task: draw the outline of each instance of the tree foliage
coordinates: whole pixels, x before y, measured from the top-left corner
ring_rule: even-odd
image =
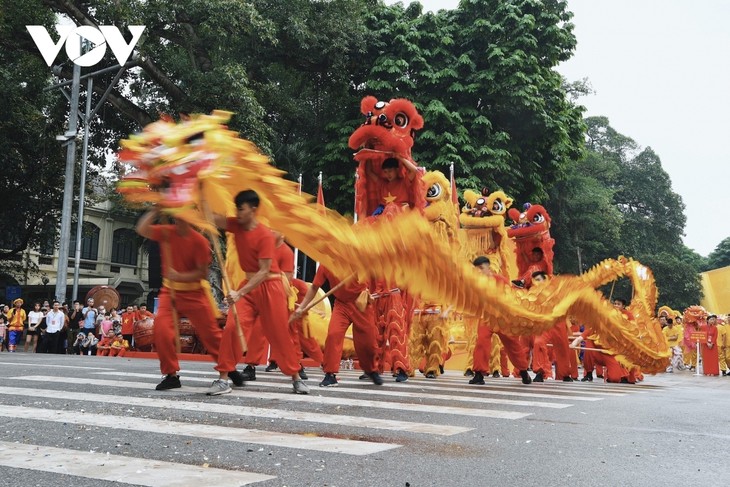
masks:
[[[727,237],[718,244],[718,245],[708,257],[705,270],[710,270],[730,266],[730,237]]]
[[[700,302],[701,288],[698,273],[704,267],[704,259],[684,245],[681,240],[686,220],[681,197],[672,190],[670,178],[663,169],[658,155],[649,148],[641,149],[636,142],[612,129],[606,117],[590,117],[586,120],[585,157],[570,166],[565,178],[553,188],[550,208],[553,216],[553,232],[556,239],[556,268],[564,272],[575,272],[577,268],[577,255],[580,250],[584,270],[606,258],[621,255],[639,260],[652,269],[660,292],[659,302],[680,309]],[[613,287],[614,296],[630,298],[632,290],[628,281],[622,281]]]
[[[2,103],[2,115],[0,119],[0,187],[4,191],[0,209],[0,221],[4,221],[4,229],[0,237],[0,263],[5,271],[17,271],[18,265],[12,262],[22,260],[23,252],[28,248],[38,247],[53,235],[59,217],[63,193],[64,152],[54,136],[63,132],[62,125],[65,115],[64,100],[58,92],[46,92],[50,72],[38,55],[13,48],[23,36],[25,25],[36,24],[52,25],[53,16],[39,1],[25,0],[17,2],[3,2],[0,11],[0,99]]]

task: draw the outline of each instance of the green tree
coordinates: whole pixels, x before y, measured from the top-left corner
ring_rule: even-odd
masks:
[[[32,54],[14,48],[27,35],[25,25],[52,25],[54,18],[38,1],[25,0],[17,2],[1,1],[0,6],[0,98],[2,102],[2,116],[0,120],[0,187],[3,191],[3,200],[0,206],[0,220],[5,224],[0,239],[0,270],[17,275],[21,270],[18,263],[27,249],[38,248],[52,242],[60,214],[63,192],[64,151],[54,136],[63,132],[62,124],[65,116],[65,101],[58,92],[43,91],[49,84],[51,72],[36,52]]]
[[[705,270],[710,270],[730,266],[730,236],[721,241],[712,253],[708,256],[705,268]]]

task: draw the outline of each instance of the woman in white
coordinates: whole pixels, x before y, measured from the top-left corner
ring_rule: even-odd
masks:
[[[26,336],[26,340],[24,346],[24,352],[28,351],[29,347],[32,352],[36,351],[38,340],[38,334],[41,332],[38,328],[44,316],[42,312],[40,303],[36,302],[32,311],[28,312],[28,328]]]

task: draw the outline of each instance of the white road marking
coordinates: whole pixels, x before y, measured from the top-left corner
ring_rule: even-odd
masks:
[[[129,430],[180,436],[188,436],[196,438],[205,438],[218,441],[229,441],[241,443],[310,450],[321,452],[355,455],[367,455],[397,448],[402,445],[363,441],[280,433],[270,431],[204,424],[196,424],[137,417],[133,418],[106,414],[80,413],[76,411],[67,411],[17,406],[0,411],[0,416],[15,419],[31,419],[35,421],[48,421],[116,429]]]
[[[277,477],[242,471],[235,471],[154,460],[149,460],[118,455],[111,455],[45,446],[0,441],[0,466],[61,474],[120,483],[153,487],[187,487],[193,485],[214,485],[218,487],[236,487],[271,480]]]
[[[268,408],[262,408],[206,402],[196,402],[128,396],[117,396],[102,394],[84,393],[76,391],[66,391],[35,389],[31,390],[7,387],[0,387],[0,395],[11,395],[28,397],[72,400],[131,406],[192,411],[211,412],[241,416],[249,416],[305,422],[344,426],[449,436],[473,430],[473,428],[455,426],[387,420],[365,417],[328,414]]]
[[[270,393],[234,389],[234,396],[257,399],[274,399],[282,401],[315,403],[341,406],[344,413],[349,408],[360,407],[406,411],[422,414],[429,413],[448,414],[512,420],[521,419],[531,415],[531,413],[484,409],[467,408],[448,406],[436,406],[408,403],[393,403],[360,399],[351,403],[343,402],[343,398],[331,397],[325,397],[314,394],[307,395]],[[113,380],[78,378],[54,377],[50,381],[48,376],[23,376],[19,377],[6,378],[10,380],[61,383],[81,384],[105,386],[121,388],[142,389],[152,392],[155,384],[144,382],[132,382],[121,380]],[[191,392],[202,393],[201,389],[193,389],[184,387],[181,392]],[[211,401],[220,400],[212,397]]]
[[[454,402],[460,402],[517,406],[539,408],[561,409],[568,408],[573,404],[556,403],[536,401],[527,401],[503,399],[474,397],[454,396],[434,394],[428,394],[429,400],[442,400]],[[386,396],[400,398],[424,398],[424,393],[418,393],[389,390],[385,390],[376,386],[367,389],[355,388],[340,389],[325,387],[317,389],[327,394],[337,390],[345,392],[349,394],[358,394],[370,396]],[[121,375],[125,377],[152,378],[158,378],[158,375],[152,374],[134,373],[112,372],[99,372],[94,375]],[[257,381],[251,384],[252,387],[260,387],[290,389],[292,385],[285,383]],[[208,382],[213,379],[197,378],[186,378],[187,381],[204,382]]]

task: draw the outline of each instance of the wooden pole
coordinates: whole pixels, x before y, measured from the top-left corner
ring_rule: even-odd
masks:
[[[347,277],[338,284],[332,288],[326,293],[322,296],[311,302],[303,309],[301,311],[302,315],[331,295],[336,291],[342,287],[352,278],[357,274],[353,273]]]

